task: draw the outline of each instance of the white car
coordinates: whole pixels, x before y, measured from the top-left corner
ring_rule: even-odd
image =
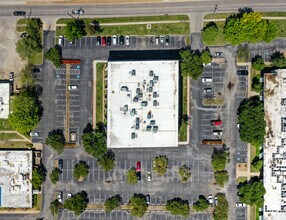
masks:
[[[237,202],[236,205],[236,207],[245,207],[247,205],[241,202]]]
[[[208,201],[211,206],[213,203],[213,196],[211,195],[208,196]]]
[[[214,205],[217,206],[218,204],[218,199],[216,195],[214,198]]]
[[[30,136],[33,137],[38,137],[39,136],[39,132],[30,132]]]
[[[63,46],[64,44],[64,38],[61,34],[58,39],[58,44],[59,46]]]
[[[147,172],[147,180],[149,183],[152,179],[152,175],[151,172]]]
[[[62,203],[63,195],[63,194],[60,190],[58,193],[58,200],[61,204]]]
[[[117,45],[118,43],[118,41],[117,43],[118,39],[116,35],[114,35],[113,38],[113,45]]]
[[[72,196],[72,194],[70,193],[67,194],[67,199],[71,198]]]
[[[80,15],[84,14],[84,10],[80,9],[79,10],[75,9],[77,10],[72,10],[72,14],[82,14]]]
[[[212,63],[210,62],[211,63],[206,63],[208,64],[203,63],[203,66],[211,66]]]
[[[164,36],[160,36],[160,43],[163,44],[164,42]]]
[[[204,83],[212,82],[213,81],[212,77],[203,77],[202,80],[203,84]]]
[[[69,91],[70,90],[74,90],[78,89],[78,86],[76,85],[72,85],[68,86]]]
[[[222,135],[222,130],[214,130],[213,133],[213,135]]]
[[[125,43],[128,47],[130,44],[130,38],[131,37],[127,36],[125,38]]]

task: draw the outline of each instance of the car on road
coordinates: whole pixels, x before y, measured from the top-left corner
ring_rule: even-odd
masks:
[[[97,36],[96,41],[96,45],[99,46],[101,45],[101,37],[99,36]]]
[[[222,130],[213,130],[213,135],[217,136],[218,135],[222,135]]]
[[[71,198],[72,196],[72,194],[70,193],[67,194],[67,199]]]
[[[141,163],[142,162],[138,161],[136,163],[136,171],[141,171]]]
[[[25,16],[26,14],[26,12],[24,11],[14,11],[13,14],[15,16]]]
[[[245,207],[247,205],[241,202],[237,202],[236,205],[236,207]]]
[[[147,172],[147,180],[149,183],[152,179],[152,174],[149,170],[149,172]]]
[[[113,35],[113,45],[117,45],[118,43],[118,37],[115,35]]]
[[[163,44],[164,42],[164,36],[160,36],[160,43]]]
[[[215,126],[219,126],[222,125],[222,121],[220,120],[212,120],[211,123],[211,125]]]
[[[58,167],[61,171],[63,168],[63,161],[64,160],[60,159],[58,161]]]
[[[72,14],[80,14],[80,15],[84,14],[84,10],[82,9],[74,9],[76,10],[72,10]]]
[[[106,46],[106,43],[107,39],[104,35],[101,39],[102,46]]]
[[[213,203],[213,196],[211,195],[208,196],[208,201],[211,206]]]
[[[158,35],[155,39],[155,45],[158,45],[159,43],[159,39]]]
[[[32,137],[38,137],[39,136],[39,132],[30,132],[29,136],[30,135]]]
[[[70,90],[77,90],[78,88],[78,86],[76,85],[69,85],[68,88]]]
[[[146,195],[146,202],[149,206],[150,202],[150,195]]]
[[[106,43],[109,47],[111,44],[111,40],[112,40],[110,36],[109,35],[106,39]]]
[[[168,46],[170,45],[170,37],[167,35],[165,38],[165,45]]]
[[[214,198],[214,205],[217,206],[218,204],[218,199],[216,195]]]
[[[137,171],[136,173],[138,181],[139,182],[141,182],[141,178],[142,180],[141,175],[141,171]]]
[[[121,35],[119,38],[119,43],[120,45],[124,45],[124,36]]]
[[[127,36],[125,38],[125,43],[128,47],[130,44],[130,38],[131,37]]]
[[[58,191],[58,200],[61,204],[63,201],[63,193],[60,191]]]
[[[61,34],[58,39],[58,44],[59,46],[63,46],[64,42],[64,38]]]
[[[212,93],[212,88],[206,88],[202,91],[205,93]]]
[[[204,83],[212,82],[213,81],[212,77],[203,77],[202,80],[203,84]]]
[[[9,75],[9,81],[14,81],[14,72],[10,72]]]

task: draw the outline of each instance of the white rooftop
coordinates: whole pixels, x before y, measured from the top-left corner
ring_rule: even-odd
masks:
[[[130,61],[126,62],[108,62],[108,96],[107,119],[107,147],[112,148],[145,147],[171,147],[178,146],[178,94],[179,90],[178,77],[179,68],[178,61]]]
[[[264,206],[264,219],[282,220],[286,220],[286,70],[282,69],[276,71],[278,74],[265,74],[264,100],[265,116],[267,126],[266,129],[266,134],[264,150],[264,186],[266,190]]]
[[[10,82],[0,82],[0,118],[5,119],[7,119],[9,114],[9,107],[10,89]]]
[[[32,151],[12,151],[14,150],[8,151],[0,150],[0,207],[11,207],[32,208],[32,184],[29,182],[32,177]]]

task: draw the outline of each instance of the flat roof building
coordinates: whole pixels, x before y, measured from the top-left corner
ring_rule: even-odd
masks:
[[[266,125],[266,134],[264,146],[264,162],[263,169],[264,175],[263,179],[266,192],[264,196],[265,201],[264,204],[264,219],[271,220],[286,220],[286,69],[280,69],[272,74],[265,74],[264,83],[264,102]]]
[[[0,150],[0,207],[13,208],[32,208],[32,185],[30,181],[32,177],[32,155],[33,155],[31,150],[23,150],[19,151],[13,150]]]
[[[165,60],[163,61],[128,61],[124,62],[112,61],[108,63],[108,70],[107,121],[107,147],[112,148],[153,147],[171,147],[178,146],[178,104],[179,82],[178,76],[179,72],[179,61],[174,61]]]
[[[7,119],[9,114],[9,108],[10,90],[10,81],[0,81],[0,118],[5,119]]]

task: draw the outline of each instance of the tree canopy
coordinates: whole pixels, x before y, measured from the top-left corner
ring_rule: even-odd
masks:
[[[223,187],[226,181],[227,182],[229,178],[228,172],[225,170],[223,171],[219,171],[215,172],[214,176],[215,178],[215,180],[220,187]]]
[[[117,194],[117,195],[111,197],[107,199],[106,200],[104,204],[105,208],[106,211],[109,212],[117,208],[122,203],[122,199],[120,195]]]
[[[273,40],[277,35],[278,29],[274,23],[270,23],[267,19],[262,19],[261,13],[250,10],[246,11],[247,10],[242,10],[237,14],[232,15],[227,18],[224,28],[225,39],[233,45],[237,45],[245,42],[256,43],[264,41],[269,42]]]
[[[261,82],[260,81],[260,75],[255,75],[257,76],[253,77],[251,86],[253,91],[258,92],[256,93],[260,93],[263,89],[263,86]]]
[[[27,134],[36,127],[41,117],[42,113],[40,108],[40,104],[36,96],[33,92],[29,91],[23,91],[18,94],[20,95],[15,95],[14,98],[11,103],[11,112],[8,117],[9,122],[12,127],[19,132],[23,134]]]
[[[30,64],[28,64],[21,70],[20,75],[20,81],[22,85],[23,86],[27,87],[31,87],[35,86],[36,82],[36,80],[35,73],[34,75],[32,68],[34,67]]]
[[[80,162],[76,164],[74,168],[73,175],[76,180],[80,180],[78,179],[82,178],[86,177],[89,173],[89,167],[86,163],[85,161],[80,161]]]
[[[136,171],[134,167],[133,167],[129,169],[127,173],[127,178],[126,178],[128,183],[131,184],[136,184],[138,183],[138,179],[136,173]]]
[[[199,198],[197,202],[193,205],[194,210],[198,211],[202,211],[206,210],[209,206],[209,203],[207,199],[203,196],[199,196]]]
[[[168,166],[168,158],[165,156],[161,155],[156,157],[153,159],[153,168],[156,173],[160,176],[164,175],[166,173]]]
[[[49,60],[53,63],[56,68],[57,66],[57,68],[61,66],[62,54],[61,47],[57,45],[53,47],[48,50],[45,54],[45,58]]]
[[[217,194],[218,202],[217,206],[215,206],[213,214],[213,219],[216,220],[228,220],[228,217],[229,207],[228,203],[224,194]]]
[[[241,202],[245,203],[246,204],[252,205],[254,204],[258,206],[256,207],[260,207],[262,206],[264,202],[264,198],[263,197],[266,192],[266,191],[261,180],[253,180],[253,179],[248,182],[248,183],[240,185],[238,188],[239,195]]]
[[[182,76],[189,76],[193,79],[196,80],[199,78],[203,71],[203,62],[200,54],[198,51],[194,51],[189,49],[184,49],[179,52],[180,58],[181,56],[181,61],[180,65],[181,71]]]
[[[32,172],[32,178],[31,182],[33,186],[34,189],[38,189],[42,187],[41,186],[45,180],[46,179],[46,175],[47,171],[45,167],[42,164],[41,166],[34,168]]]
[[[47,137],[45,142],[46,144],[51,146],[52,148],[58,152],[58,154],[62,153],[64,149],[65,139],[63,133],[63,131],[58,129],[59,130],[51,130],[53,131],[49,132],[48,137]]]
[[[77,19],[67,22],[64,31],[65,35],[69,41],[73,41],[82,37],[86,35],[85,27],[85,23],[84,21],[79,19]]]
[[[73,195],[70,198],[65,200],[63,207],[67,209],[74,212],[76,216],[77,215],[80,215],[86,208],[89,201],[88,198],[87,193],[84,191],[81,192]]]
[[[58,168],[54,168],[50,174],[50,179],[53,184],[55,184],[59,181],[59,177],[61,173],[61,170]]]
[[[228,153],[226,151],[222,150],[214,150],[212,157],[212,161],[211,161],[213,168],[214,171],[221,171],[225,169],[226,164],[228,160]]]
[[[256,158],[255,156],[251,163],[256,170],[259,171],[262,169],[263,165],[263,160],[256,156]]]
[[[103,156],[98,159],[98,163],[104,171],[112,171],[110,170],[114,169],[115,165],[115,155],[113,151],[109,150],[103,155]]]
[[[130,199],[131,214],[134,216],[139,217],[139,218],[143,216],[146,212],[148,207],[148,205],[146,201],[146,196],[142,194],[134,194]]]
[[[264,119],[264,110],[263,103],[260,101],[259,96],[254,96],[252,97],[244,100],[240,105],[238,111],[238,121],[240,125],[239,134],[240,132],[240,137],[242,141],[250,143],[255,146],[258,147],[262,144],[263,144],[264,138],[265,133],[266,123]]]
[[[263,70],[265,68],[265,64],[263,58],[259,55],[255,55],[257,56],[253,57],[251,63],[252,61],[252,64],[253,68],[259,71]]]
[[[209,49],[204,49],[201,54],[201,58],[203,63],[206,64],[210,63],[212,61],[212,57],[210,52]]]
[[[272,66],[277,67],[285,67],[286,65],[286,59],[283,53],[283,52],[278,51],[274,51],[270,56],[271,62],[272,62]]]
[[[209,22],[202,30],[202,39],[205,44],[209,45],[213,44],[216,39],[217,39],[218,35],[218,29],[217,25],[213,22]]]
[[[166,208],[166,210],[171,212],[172,215],[182,215],[184,217],[188,217],[190,213],[190,209],[188,200],[184,200],[178,197],[167,201]]]
[[[59,203],[58,199],[56,199],[50,203],[50,208],[49,208],[51,212],[52,215],[55,216],[58,214],[60,206],[61,206],[60,201]]]
[[[179,175],[182,182],[185,183],[188,181],[191,176],[191,172],[190,168],[185,165],[182,165],[179,169]]]

